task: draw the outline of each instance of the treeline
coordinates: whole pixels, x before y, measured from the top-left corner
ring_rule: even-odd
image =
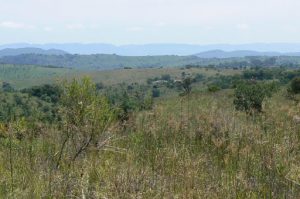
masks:
[[[55,123],[61,120],[61,114],[57,111],[63,107],[62,101],[64,90],[64,86],[59,86],[56,84],[46,84],[19,90],[14,89],[9,83],[3,82],[0,88],[0,121],[4,121],[6,122],[24,117],[28,119],[34,119],[48,123]],[[161,95],[156,93],[150,86],[146,85],[132,84],[120,84],[113,86],[106,86],[101,83],[97,83],[93,85],[96,92],[105,97],[111,107],[113,107],[117,118],[123,121],[128,119],[131,112],[136,111],[151,109],[153,104],[153,98]],[[66,81],[63,85],[69,85]]]
[[[300,76],[300,70],[291,70],[287,68],[277,67],[268,68],[259,67],[243,70],[241,74],[225,76],[220,74],[217,78],[213,77],[211,77],[207,79],[207,83],[209,88],[215,88],[212,90],[216,90],[234,88],[243,81],[249,81],[247,80],[256,81],[276,81],[279,85],[284,85],[288,83],[293,79]]]
[[[253,57],[236,58],[232,58],[216,59],[218,58],[207,59],[206,63],[193,64],[189,64],[184,67],[189,68],[195,68],[199,67],[214,68],[221,68],[230,69],[241,70],[249,68],[266,67],[273,67],[292,68],[294,69],[300,66],[300,57],[279,56],[277,57],[257,57],[253,56]]]
[[[171,92],[180,94],[184,89],[183,84],[185,79],[189,80],[191,85],[192,84],[200,83],[207,78],[201,74],[190,75],[182,71],[181,78],[177,79],[172,78],[170,74],[164,74],[158,77],[148,79],[146,84],[132,83],[131,84],[121,83],[114,85],[106,85],[101,82],[96,82],[94,85],[96,92],[106,97],[111,107],[114,107],[116,117],[122,121],[127,120],[133,112],[151,109],[155,98],[168,95]],[[35,86],[23,89],[17,89],[7,82],[2,82],[0,85],[0,97],[2,109],[0,111],[0,121],[7,121],[23,117],[30,118],[34,118],[44,122],[54,123],[61,120],[60,114],[58,112],[62,105],[61,101],[61,97],[63,93],[63,85],[68,83],[66,82],[60,82],[61,85],[55,84],[44,84],[39,86]]]
[[[222,75],[218,72],[216,76],[206,76],[202,74],[189,74],[183,71],[180,78],[174,79],[170,74],[163,74],[160,76],[148,79],[146,84],[140,84],[136,83],[128,84],[123,83],[115,85],[108,86],[101,82],[95,84],[96,91],[107,98],[108,102],[116,110],[116,117],[122,120],[127,120],[132,112],[151,109],[155,98],[159,97],[166,96],[170,93],[175,93],[179,94],[183,92],[186,87],[192,87],[206,88],[210,92],[216,92],[222,89],[232,89],[241,88],[241,85],[247,85],[257,82],[273,82],[279,86],[288,84],[293,80],[300,76],[300,70],[292,70],[284,68],[267,68],[258,67],[245,70],[240,74],[232,75]],[[62,87],[54,84],[48,84],[17,90],[13,86],[6,82],[2,82],[0,89],[0,99],[1,103],[0,116],[0,121],[8,121],[12,119],[24,117],[29,118],[33,117],[37,118],[41,121],[53,123],[61,120],[60,115],[57,111],[61,106],[61,98],[63,91]],[[190,85],[184,85],[188,83]],[[297,88],[297,86],[292,87]]]
[[[68,67],[86,70],[91,70],[95,69],[100,70],[127,68],[170,67],[176,66],[197,67],[202,67],[211,66],[219,68],[229,68],[242,69],[246,67],[273,67],[273,66],[294,68],[300,66],[300,57],[290,57],[286,56],[272,57],[255,57],[233,58],[200,58],[196,56],[145,56],[130,56],[108,55],[103,54],[87,55],[68,54],[60,55],[50,55],[28,54],[23,54],[23,55],[0,57],[0,63],[11,64],[17,64],[34,65],[47,66]]]
[[[115,69],[133,67],[137,68],[139,67],[143,68],[150,67],[177,66],[183,66],[187,64],[195,63],[199,62],[200,59],[194,56],[129,56],[107,55],[102,54],[90,55],[73,55],[69,54],[61,55],[47,55],[27,54],[22,55],[14,56],[8,56],[0,58],[0,63],[11,64],[25,64],[29,65],[52,66],[68,67],[75,68],[85,70],[90,70],[95,69],[100,70]]]

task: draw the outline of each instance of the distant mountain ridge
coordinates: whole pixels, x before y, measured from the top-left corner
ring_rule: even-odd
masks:
[[[0,51],[0,57],[11,56],[16,56],[24,54],[33,54],[50,55],[63,55],[68,53],[66,52],[61,50],[53,49],[46,50],[38,48],[6,48],[1,50]]]
[[[259,56],[300,56],[300,52],[287,53],[273,52],[262,52],[245,50],[233,51],[211,50],[213,51],[208,51],[196,54],[194,55],[200,58],[237,58],[242,57]]]
[[[186,44],[166,43],[147,44],[135,45],[117,45],[101,43],[59,43],[37,44],[18,43],[16,44],[12,44],[0,45],[0,49],[11,48],[38,48],[46,50],[53,49],[58,49],[67,52],[71,54],[81,54],[85,55],[90,54],[115,54],[123,56],[143,56],[152,55],[150,56],[159,55],[177,55],[184,56],[197,54],[202,52],[211,51],[217,49],[224,51],[246,51],[267,52],[292,53],[296,52],[300,52],[300,43],[261,43],[239,44],[223,44],[201,45]]]

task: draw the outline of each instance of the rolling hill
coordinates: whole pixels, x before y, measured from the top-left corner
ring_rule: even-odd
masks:
[[[128,67],[140,67],[142,68],[149,67],[180,66],[183,66],[189,64],[195,64],[201,61],[201,59],[195,56],[131,56],[105,55],[104,54],[90,55],[73,55],[69,54],[59,55],[52,55],[30,54],[21,54],[23,55],[12,56],[8,56],[0,58],[0,63],[11,64],[39,65],[44,66],[54,66],[74,68],[88,70],[101,70],[114,69]]]
[[[53,49],[46,50],[38,48],[15,48],[17,49],[11,48],[7,48],[0,50],[0,57],[11,56],[15,56],[25,54],[34,54],[51,55],[62,55],[67,54],[66,52],[61,50]]]
[[[298,52],[289,53],[271,52],[262,52],[246,50],[231,51],[215,50],[211,50],[213,51],[208,51],[196,54],[197,57],[204,58],[230,58],[249,57],[254,57],[252,56],[261,57],[266,56],[270,57],[275,56],[300,56],[300,53]]]
[[[217,51],[209,52],[196,56],[130,56],[108,55],[103,54],[87,55],[66,54],[60,55],[25,54],[14,56],[10,56],[0,57],[0,63],[4,64],[27,65],[50,66],[72,68],[82,70],[110,70],[124,68],[148,68],[171,67],[200,66],[205,66],[212,65],[218,67],[223,67],[258,66],[280,66],[299,67],[300,63],[300,56],[280,56],[272,57],[273,54],[262,56],[254,56],[259,55],[254,52],[244,51],[241,53],[237,52],[229,53]],[[272,60],[272,64],[266,64],[265,61]],[[230,55],[235,56],[237,57],[231,57]]]
[[[11,84],[15,88],[23,88],[30,87],[35,85],[39,85],[48,83],[52,83],[57,80],[61,79],[65,79],[67,77],[71,76],[76,73],[76,71],[71,69],[64,68],[48,67],[29,65],[18,65],[0,64],[0,82],[7,82]]]
[[[201,58],[228,58],[239,57],[256,56],[280,56],[283,54],[276,52],[262,52],[241,50],[239,51],[230,51],[230,52],[219,50],[211,50],[213,51],[208,51],[196,54],[196,56],[197,56]]]

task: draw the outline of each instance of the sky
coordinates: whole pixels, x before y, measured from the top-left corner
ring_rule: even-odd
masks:
[[[300,0],[295,0],[0,0],[0,44],[25,42],[30,43],[68,43],[72,42],[87,43],[110,43],[118,45],[131,44],[162,43],[212,44],[225,43],[229,44],[285,42],[294,43],[300,43]]]

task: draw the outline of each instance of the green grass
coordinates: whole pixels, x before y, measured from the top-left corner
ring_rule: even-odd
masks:
[[[59,151],[62,140],[58,140],[60,128],[54,126],[50,127],[44,126],[34,130],[27,129],[29,135],[33,132],[39,132],[37,138],[19,141],[7,139],[0,139],[0,170],[1,174],[0,185],[0,196],[18,198],[34,198],[39,197],[62,198],[76,198],[80,197],[93,198],[299,198],[300,194],[299,184],[300,180],[299,150],[300,146],[299,125],[293,121],[293,117],[300,114],[298,106],[284,97],[283,92],[278,93],[264,103],[264,113],[256,116],[249,116],[242,112],[236,112],[232,103],[233,93],[230,89],[212,94],[200,92],[193,93],[187,98],[175,97],[157,101],[154,110],[135,113],[126,124],[114,124],[107,133],[112,137],[100,151],[92,147],[76,161],[69,165],[69,156],[63,156],[61,167],[56,170],[53,165]],[[12,126],[4,132],[13,131],[16,127]]]
[[[219,70],[221,71],[211,69],[197,68],[186,69],[182,69],[175,67],[171,68],[160,68],[138,69],[123,69],[107,71],[103,71],[83,73],[91,77],[94,81],[98,82],[102,82],[108,85],[112,85],[120,83],[146,83],[147,79],[150,78],[161,77],[161,75],[167,74],[171,75],[172,78],[176,79],[180,79],[182,72],[193,75],[198,74],[202,74],[208,77],[210,76],[214,76],[219,73],[225,75],[230,75],[239,73],[239,71],[231,70]]]
[[[75,71],[71,69],[62,68],[44,67],[28,65],[14,65],[0,64],[0,81],[4,81],[9,83],[11,84],[16,88],[27,88],[35,85],[39,85],[47,83],[52,83],[60,79],[65,78],[70,75],[74,73]]]
[[[18,89],[27,88],[33,86],[49,83],[55,83],[59,82],[64,79],[81,78],[85,76],[89,76],[96,82],[101,82],[105,85],[112,86],[120,83],[124,83],[128,84],[135,83],[145,84],[148,78],[160,77],[165,74],[170,74],[172,78],[176,79],[180,79],[182,72],[193,75],[198,74],[202,74],[208,77],[213,76],[217,74],[229,75],[236,74],[240,73],[240,71],[228,69],[226,70],[219,70],[199,68],[181,69],[177,67],[163,68],[135,69],[124,69],[101,71],[86,71],[64,68],[58,68],[38,66],[28,65],[14,65],[0,64],[0,81],[8,82]]]

